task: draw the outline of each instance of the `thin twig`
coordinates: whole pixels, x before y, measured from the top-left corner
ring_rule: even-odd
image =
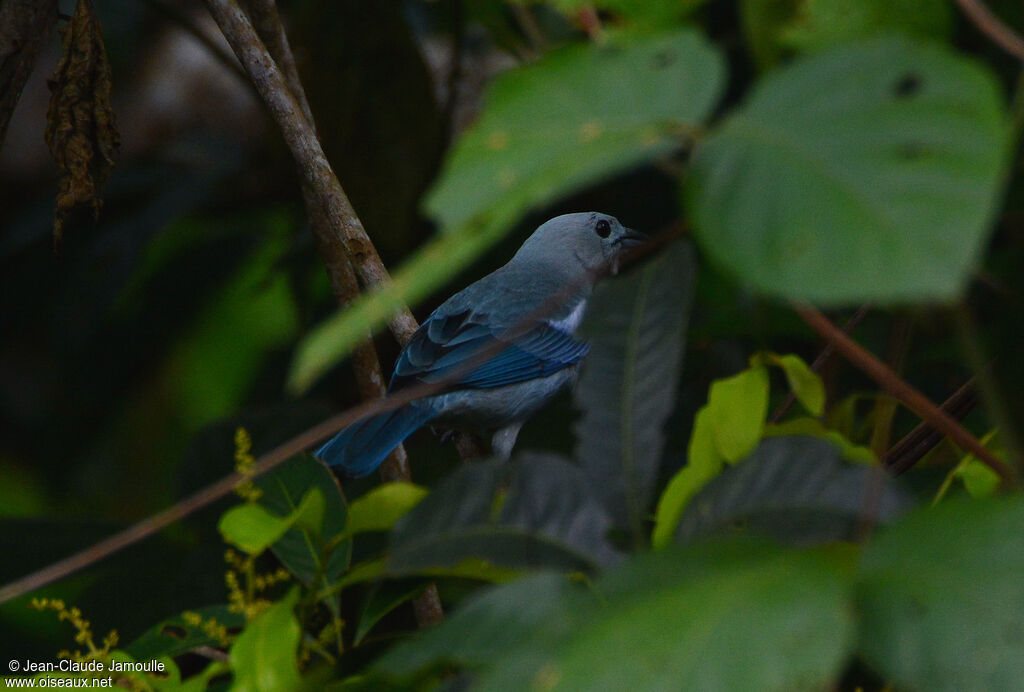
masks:
[[[333,295],[341,307],[351,304],[361,294],[358,280],[340,237],[331,231],[329,214],[318,202],[311,183],[303,181],[302,190],[308,216],[330,279]],[[275,0],[246,0],[249,14],[260,38],[282,71],[289,89],[299,104],[308,123],[316,136],[316,125]],[[371,333],[367,332],[365,340],[354,349],[351,360],[358,389],[363,400],[375,400],[386,396],[386,387],[381,366]],[[417,622],[421,627],[435,624],[443,618],[443,610],[436,587],[432,583],[413,602]],[[412,481],[405,445],[399,444],[388,455],[380,467],[382,481]]]
[[[318,203],[329,216],[331,231],[340,237],[353,268],[365,287],[375,287],[390,282],[390,276],[326,158],[320,143],[295,96],[288,87],[283,74],[269,53],[236,0],[205,0],[209,10],[277,123],[305,181],[312,187]],[[398,343],[405,343],[416,330],[418,324],[407,307],[390,317],[389,326]]]
[[[920,417],[948,436],[963,449],[970,452],[991,468],[1009,485],[1016,485],[1016,479],[1011,468],[993,455],[973,436],[956,421],[874,356],[853,341],[818,311],[810,307],[797,305],[793,308],[809,326],[834,345],[847,359],[897,398]]]
[[[834,353],[835,345],[827,343],[809,367],[813,372],[817,373],[822,370]],[[784,400],[771,415],[770,422],[774,424],[779,422],[797,400],[794,392],[790,391]],[[844,334],[849,335],[856,326],[862,321],[869,311],[869,306],[865,303],[847,320],[842,329]]]
[[[887,451],[880,463],[894,475],[899,475],[910,469],[946,437],[927,422],[922,421],[913,429]],[[972,377],[946,400],[941,406],[942,410],[958,421],[963,420],[975,406],[978,400],[974,377]]]
[[[1024,39],[1000,19],[980,0],[956,0],[963,12],[980,31],[1007,52],[1020,60],[1024,60]]]

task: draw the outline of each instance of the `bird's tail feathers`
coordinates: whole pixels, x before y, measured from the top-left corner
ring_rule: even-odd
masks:
[[[368,475],[378,468],[388,454],[412,433],[435,416],[433,412],[421,406],[408,405],[401,408],[385,412],[358,422],[342,430],[313,454],[330,466],[340,466],[348,476],[357,477]]]

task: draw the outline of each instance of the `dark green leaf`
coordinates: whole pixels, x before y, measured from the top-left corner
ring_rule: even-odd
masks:
[[[936,691],[985,690],[1017,690],[1024,679],[1024,626],[1021,618],[1024,598],[1024,498],[1017,496],[1011,498],[945,502],[933,510],[921,511],[878,535],[865,551],[861,565],[862,576],[859,597],[861,623],[859,648],[869,663],[896,686],[907,689]]]
[[[254,482],[263,493],[258,503],[275,513],[284,515],[295,512],[306,492],[316,487],[323,495],[325,503],[321,535],[296,528],[287,531],[272,547],[273,552],[289,571],[305,584],[310,585],[320,567],[324,546],[344,531],[346,522],[346,503],[335,478],[323,463],[307,455],[300,455],[290,459]],[[351,541],[344,541],[332,550],[327,565],[323,567],[324,575],[328,582],[337,580],[349,566]]]
[[[411,585],[407,582],[382,583],[372,588],[363,605],[352,644],[358,645],[382,618],[404,603],[411,600],[420,594],[425,588],[422,582]]]
[[[742,522],[752,531],[803,543],[851,539],[859,521],[869,512],[874,521],[888,522],[910,505],[911,499],[882,477],[872,477],[881,471],[862,466],[850,466],[842,461],[840,449],[826,441],[812,437],[794,436],[765,439],[752,454],[737,466],[728,468],[706,485],[691,501],[678,527],[677,538],[684,541],[712,532],[726,530]]]
[[[491,666],[510,651],[558,640],[569,635],[585,608],[594,604],[594,598],[561,575],[541,574],[489,589],[465,602],[439,626],[421,632],[412,640],[396,647],[375,664],[375,670],[395,676],[407,676],[444,665],[456,665],[478,670]]]
[[[675,243],[639,270],[598,286],[590,300],[582,331],[591,345],[575,395],[583,415],[577,427],[578,441],[576,455],[596,494],[602,498],[616,524],[639,533],[649,507],[662,456],[665,423],[673,408],[685,337],[685,327],[692,295],[695,266],[690,245]]]
[[[710,256],[743,283],[766,294],[831,304],[905,300],[948,300],[958,295],[973,272],[999,200],[1005,168],[1008,134],[999,87],[989,72],[943,48],[903,38],[890,37],[847,44],[766,76],[745,106],[700,146],[686,189],[698,240]]]
[[[193,612],[202,617],[199,627],[181,616],[170,618],[154,626],[123,649],[136,661],[147,661],[162,657],[173,657],[201,646],[219,647],[223,644],[218,638],[211,636],[210,632],[203,629],[203,624],[214,622],[228,628],[239,628],[245,623],[243,615],[231,612],[225,605],[197,609]]]
[[[638,24],[651,27],[662,28],[679,21],[704,4],[708,0],[601,0],[595,3],[584,0],[555,0],[554,5],[564,12],[574,13],[594,6],[625,17]]]
[[[702,569],[690,569],[690,552],[665,551],[630,563],[598,581],[595,589],[601,594],[605,579],[615,584],[600,607],[577,604],[568,634],[541,647],[530,644],[509,650],[478,680],[480,690],[556,689],[561,690],[675,690],[820,689],[831,684],[842,667],[853,640],[853,620],[850,607],[851,579],[841,562],[822,554],[792,553],[756,548],[753,552],[718,550],[714,560],[702,559],[700,549],[693,554]]]
[[[511,462],[486,461],[459,469],[437,485],[430,495],[399,521],[392,535],[387,571],[394,574],[409,574],[433,567],[452,567],[469,558],[481,558],[500,567],[532,568],[545,567],[572,570],[590,570],[618,559],[604,537],[611,523],[599,502],[590,495],[585,479],[577,467],[554,455],[521,455]]]
[[[817,51],[831,48],[839,43],[892,31],[938,39],[947,37],[951,28],[952,10],[951,4],[942,0],[807,0],[797,4],[797,10],[791,21],[782,27],[778,38],[781,44],[800,50]]]

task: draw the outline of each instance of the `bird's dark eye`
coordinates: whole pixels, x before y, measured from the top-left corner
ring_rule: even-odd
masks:
[[[604,219],[600,219],[597,223],[595,227],[595,232],[602,238],[608,238],[611,232],[611,227],[609,222]]]

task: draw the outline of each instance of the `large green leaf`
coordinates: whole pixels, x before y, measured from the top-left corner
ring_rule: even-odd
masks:
[[[447,228],[454,229],[474,220],[484,225],[491,209],[506,208],[520,212],[643,161],[663,155],[681,146],[679,133],[697,131],[717,101],[723,83],[724,67],[721,57],[695,29],[684,29],[664,34],[610,33],[602,44],[578,44],[553,52],[536,64],[505,73],[489,89],[480,119],[459,141],[446,163],[441,179],[429,195],[426,208]]]
[[[232,692],[293,692],[301,687],[296,651],[302,632],[293,612],[300,591],[295,587],[286,598],[272,605],[250,622],[231,646],[229,659],[234,677]]]
[[[407,678],[453,665],[476,674],[475,690],[565,689],[596,690],[710,690],[823,688],[835,679],[853,641],[852,580],[844,560],[822,553],[780,552],[777,547],[746,541],[645,554],[606,574],[590,590],[553,575],[542,575],[483,591],[441,624],[391,651],[374,666],[378,673]]]
[[[833,47],[838,43],[890,31],[941,39],[947,36],[951,27],[952,7],[946,0],[806,0],[797,4],[797,9],[791,21],[782,27],[779,39],[784,45],[803,50],[817,51]]]
[[[803,544],[824,541],[852,539],[859,523],[868,513],[875,522],[889,522],[912,503],[909,498],[890,482],[872,477],[879,470],[843,463],[839,446],[814,437],[793,436],[764,439],[755,451],[737,466],[725,469],[696,495],[688,506],[677,529],[677,538],[684,541],[716,531],[727,531],[742,523],[750,530]]]
[[[262,492],[258,503],[278,515],[290,515],[296,512],[308,492],[316,488],[324,500],[324,510],[320,527],[314,530],[298,526],[289,528],[271,547],[275,555],[289,571],[305,584],[310,585],[319,571],[328,582],[338,579],[348,567],[351,553],[351,541],[343,541],[331,550],[326,564],[322,564],[326,545],[343,533],[346,525],[346,504],[337,481],[324,464],[311,456],[297,455],[254,481]]]
[[[171,657],[202,646],[218,647],[223,643],[201,625],[213,622],[228,628],[239,628],[245,623],[243,615],[231,612],[227,606],[222,605],[196,609],[192,612],[199,615],[201,619],[198,627],[194,622],[179,615],[165,620],[149,629],[124,648],[125,652],[139,662],[164,657]]]
[[[483,670],[511,651],[545,642],[556,641],[569,635],[587,606],[593,606],[595,600],[560,574],[540,574],[483,591],[465,602],[439,626],[421,632],[413,639],[394,648],[374,665],[375,670],[394,676],[407,676],[444,665],[456,665],[474,670]]]
[[[595,3],[588,0],[554,0],[553,5],[562,12],[573,13],[595,7],[612,12],[643,26],[658,27],[665,27],[677,22],[703,5],[708,0],[601,0]]]
[[[755,548],[750,551],[712,550],[713,559],[705,559],[704,550],[660,553],[634,561],[596,582],[602,608],[579,603],[568,634],[541,647],[529,644],[509,651],[480,679],[479,690],[553,689],[558,690],[715,690],[823,688],[835,678],[853,641],[853,621],[849,606],[851,588],[849,575],[839,562],[819,554],[782,553]]]
[[[982,68],[940,47],[895,36],[847,44],[766,76],[745,105],[699,147],[687,188],[687,199],[699,241],[713,259],[751,288],[773,295],[830,304],[954,298],[960,293],[975,267],[999,200],[1009,140],[999,90],[994,78]]]
[[[692,296],[695,265],[690,246],[678,242],[641,269],[598,286],[588,304],[587,316],[581,330],[591,345],[575,395],[583,415],[577,427],[577,456],[596,494],[602,498],[615,523],[639,535],[649,507],[662,456],[665,423],[672,411],[685,340],[685,326]]]
[[[551,455],[520,455],[510,462],[486,461],[459,469],[436,486],[432,492],[398,522],[393,533],[385,570],[392,574],[409,574],[435,567],[452,567],[470,558],[480,558],[500,567],[550,568],[591,571],[597,566],[615,561],[618,556],[604,539],[611,523],[604,509],[592,495],[580,470],[562,458]]]
[[[365,336],[368,329],[379,327],[400,305],[414,303],[445,282],[503,235],[527,210],[623,170],[675,151],[708,118],[723,85],[724,67],[721,57],[697,31],[685,29],[663,34],[609,33],[601,44],[578,44],[554,51],[536,63],[510,71],[498,77],[486,95],[484,110],[476,124],[461,137],[445,164],[443,174],[427,198],[427,208],[446,231],[402,267],[391,284],[356,301],[351,308],[336,314],[306,337],[300,345],[289,378],[289,389],[300,394]]]
[[[945,0],[800,0],[744,0],[741,4],[741,18],[749,47],[755,61],[762,68],[770,67],[785,55],[797,51],[818,51],[831,48],[840,43],[896,31],[907,34],[940,39],[948,36],[952,22],[951,4]]]
[[[867,548],[862,559],[859,605],[861,623],[859,648],[869,663],[896,686],[910,690],[1020,690],[1024,679],[1024,628],[1021,616],[1024,598],[1024,496],[992,500],[948,501],[933,510],[921,511],[880,534]]]

